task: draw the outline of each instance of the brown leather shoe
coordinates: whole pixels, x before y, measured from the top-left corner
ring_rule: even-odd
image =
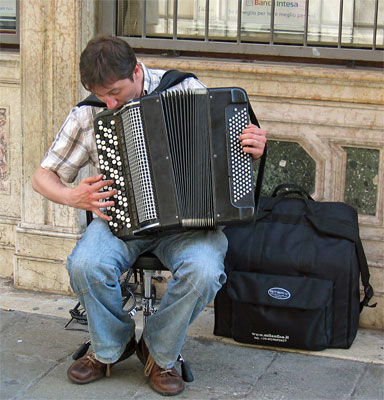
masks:
[[[144,372],[146,376],[149,376],[149,383],[153,390],[163,395],[171,396],[181,393],[184,389],[184,382],[182,378],[174,367],[168,369],[164,369],[158,366],[150,354],[142,336],[137,344],[136,353],[141,362],[146,366]]]
[[[110,368],[117,363],[126,359],[134,353],[136,348],[136,341],[134,336],[128,343],[123,353],[119,359],[115,362],[110,364],[105,364],[99,361],[95,357],[94,352],[90,352],[74,362],[69,368],[67,372],[67,375],[70,380],[78,384],[83,384],[90,383],[97,380],[110,375]]]
[[[184,390],[184,382],[182,378],[178,373],[174,367],[167,369],[160,368],[155,362],[149,372],[149,383],[152,388],[153,389],[160,394],[169,396],[176,395],[180,393]],[[149,360],[153,357],[149,356]]]

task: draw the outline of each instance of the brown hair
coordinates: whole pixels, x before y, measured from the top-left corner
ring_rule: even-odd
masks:
[[[121,39],[115,37],[100,35],[89,41],[80,58],[80,72],[81,82],[86,89],[91,91],[97,86],[104,86],[111,82],[128,78],[133,80],[132,75],[137,63],[137,59],[133,50],[128,43]]]

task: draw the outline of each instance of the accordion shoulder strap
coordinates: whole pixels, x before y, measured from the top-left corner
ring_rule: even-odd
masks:
[[[159,93],[172,87],[178,84],[184,80],[188,78],[192,78],[199,79],[192,73],[188,72],[184,72],[174,69],[165,72],[158,86],[154,91],[154,93]]]
[[[154,91],[155,93],[159,93],[163,91],[172,87],[181,82],[185,79],[191,77],[197,79],[197,77],[192,73],[179,71],[179,70],[172,69],[165,72],[161,79],[160,83]],[[102,107],[106,107],[106,104],[100,100],[93,93],[76,105],[79,107],[87,105],[88,106]]]
[[[257,213],[259,202],[261,194],[264,175],[265,168],[267,157],[267,145],[265,145],[265,148],[263,154],[260,159],[254,194],[255,201],[256,213]],[[249,112],[251,123],[259,127],[260,129],[260,126],[256,116],[252,108],[250,101],[248,99]]]
[[[76,105],[79,107],[84,106],[105,107],[106,107],[106,104],[97,98],[96,95],[92,93],[92,94],[87,97]]]

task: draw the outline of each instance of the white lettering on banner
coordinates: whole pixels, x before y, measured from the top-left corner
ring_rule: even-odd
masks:
[[[308,40],[317,41],[333,41],[338,40],[339,14],[339,8],[336,4],[319,0],[310,0],[308,12]],[[274,31],[277,35],[289,35],[287,39],[303,34],[305,23],[305,8],[306,0],[295,0],[289,1],[275,0]],[[270,32],[272,0],[242,0],[241,30],[242,34],[250,35]],[[236,34],[238,17],[238,0],[227,0],[223,2],[219,0],[209,0],[210,34],[221,36]],[[350,0],[344,0],[343,7],[343,18],[342,41],[347,43],[352,40],[353,32],[353,18],[354,2]],[[196,0],[193,17],[198,29],[205,29],[205,18],[206,0]]]
[[[276,1],[275,6],[275,29],[280,29],[289,30],[296,29],[300,26],[301,30],[304,23],[305,13],[305,0],[299,0],[295,1]],[[271,16],[271,10],[272,0],[246,0],[243,2],[242,15],[242,23],[245,24],[269,25]]]
[[[248,24],[254,27],[262,25],[269,26],[271,14],[271,0],[243,0],[242,9],[242,25],[246,26]],[[303,25],[305,14],[305,0],[297,0],[295,1],[276,1],[275,14],[275,24],[292,24],[292,20],[300,20]],[[238,7],[237,0],[229,0],[226,7],[219,7],[218,0],[210,2],[209,14],[211,22],[225,19],[227,22],[232,21],[237,22]],[[205,16],[205,0],[198,0],[198,5],[195,11],[195,18],[204,20]],[[317,8],[311,8],[309,12],[313,14],[317,12]]]

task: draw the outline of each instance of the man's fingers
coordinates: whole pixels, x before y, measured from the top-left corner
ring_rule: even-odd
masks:
[[[100,199],[106,199],[106,198],[114,196],[117,192],[117,189],[114,189],[110,191],[100,192],[97,193],[97,198]]]
[[[264,148],[265,144],[265,142],[263,141],[257,140],[253,138],[248,138],[250,139],[244,139],[241,141],[241,145],[244,146],[248,146],[260,148]]]
[[[244,128],[242,132],[257,132],[263,135],[266,135],[266,131],[253,124],[249,124],[248,126]]]
[[[239,140],[242,141],[246,139],[252,139],[265,143],[266,141],[266,135],[262,133],[258,132],[251,131],[247,132],[244,130],[242,134],[239,136]]]
[[[98,191],[104,187],[107,187],[113,184],[115,182],[112,180],[101,180],[103,181],[97,182],[92,185],[95,191]]]
[[[96,176],[87,177],[82,180],[82,182],[88,184],[92,184],[97,182],[103,179],[103,174],[100,174]]]
[[[259,158],[263,154],[265,147],[267,139],[266,138],[266,131],[259,128],[255,125],[251,124],[244,129],[239,137],[243,150],[246,153],[251,154],[254,159]]]
[[[91,202],[92,207],[98,208],[98,209],[102,208],[111,207],[115,205],[115,202],[113,200],[103,201],[96,201],[98,200]]]
[[[98,208],[95,208],[93,211],[97,216],[107,221],[110,221],[112,218],[101,212],[102,211]]]
[[[103,180],[103,174],[99,174],[101,175],[84,178],[82,181],[82,183],[92,186],[93,190],[97,192],[98,191],[104,187],[112,186],[111,185],[115,182],[111,179],[107,180]]]

